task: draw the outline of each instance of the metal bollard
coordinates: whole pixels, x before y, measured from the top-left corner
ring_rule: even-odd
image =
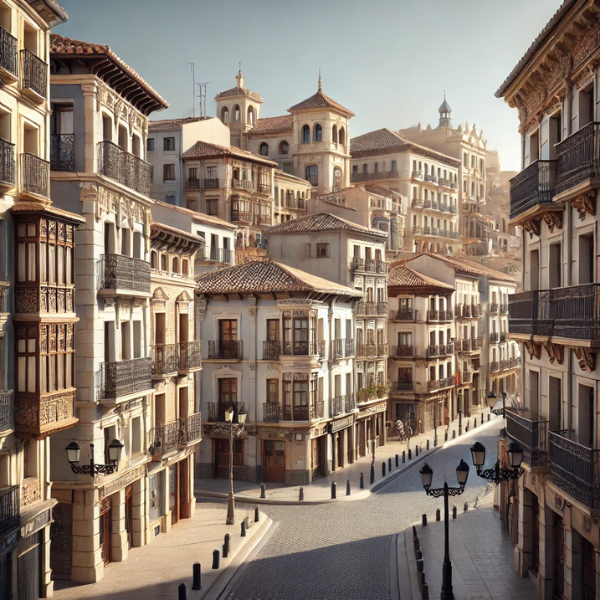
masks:
[[[241,537],[246,537],[246,524],[244,520],[241,523]]]
[[[303,501],[304,499],[304,492],[303,487],[300,487],[299,490],[299,501]]]
[[[229,533],[228,533],[224,535],[223,554],[223,558],[227,558],[229,553],[230,547],[231,538]]]
[[[447,441],[448,441],[448,432],[446,429],[444,436],[444,440]]]
[[[452,518],[455,519],[457,518],[457,507],[455,506],[453,506],[452,511]]]
[[[245,517],[244,519],[246,526],[246,530],[248,530],[251,526],[250,522],[249,521],[249,517]]]
[[[440,521],[441,519],[441,513],[440,509],[437,509],[436,512],[436,521]]]
[[[347,496],[351,495],[351,483],[349,479],[347,481],[346,490],[346,494]]]
[[[364,475],[362,472],[360,475],[360,486],[359,484],[360,489],[364,489]]]
[[[430,448],[430,441],[431,440],[427,439],[426,444],[426,449],[429,450]]]
[[[397,453],[395,456],[395,465],[397,469],[399,466],[399,456]]]
[[[425,582],[421,588],[421,600],[429,600],[429,590],[427,582],[426,584]]]
[[[370,483],[371,485],[374,484],[375,478],[375,470],[373,462],[371,465],[370,474]]]
[[[416,527],[415,525],[412,526],[413,538],[417,536],[417,532]]]
[[[181,583],[178,587],[178,600],[187,600],[187,588],[185,583]]]
[[[212,569],[219,569],[220,567],[220,550],[217,548],[213,550],[213,560]],[[242,525],[243,527],[243,522]]]
[[[415,536],[413,540],[413,543],[415,554],[420,550],[420,544],[418,536]]]
[[[402,453],[402,463],[404,464],[406,460],[406,453],[404,450]]]
[[[427,525],[427,516],[428,515],[424,514],[422,516],[422,527],[426,527]]]
[[[419,447],[417,444],[415,447],[415,457],[418,457],[419,453]]]
[[[417,571],[418,573],[422,573],[424,569],[424,563],[423,559],[417,559],[416,561]]]
[[[389,458],[388,459],[388,472],[391,472],[392,470],[392,461],[391,457]]]
[[[199,563],[194,563],[193,568],[193,579],[192,590],[201,590],[201,564]]]
[[[266,487],[264,483],[261,483],[261,492],[260,497],[261,499],[265,499],[266,497]]]
[[[420,549],[416,551],[415,556],[416,554],[416,559],[418,560],[423,558],[422,552]]]
[[[453,430],[452,433],[452,439],[455,439],[456,437],[456,430]]]
[[[417,573],[417,577],[419,589],[421,589],[425,584],[425,575],[424,571],[422,571]]]
[[[336,499],[337,497],[337,484],[334,482],[332,482],[331,487],[331,499]]]
[[[385,477],[386,473],[386,466],[385,462],[382,462],[382,477]]]
[[[258,507],[255,507],[254,520],[254,522],[259,522],[259,511]]]
[[[463,511],[466,512],[468,511],[468,503],[466,500],[463,507]]]
[[[412,452],[410,448],[408,450],[408,459],[411,460],[412,456]]]
[[[488,423],[490,420],[491,416],[492,415],[488,413],[487,417]]]

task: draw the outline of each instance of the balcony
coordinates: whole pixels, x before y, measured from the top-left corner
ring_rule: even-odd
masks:
[[[220,187],[219,180],[218,178],[208,178],[210,179],[205,179],[201,181],[201,185],[202,189],[217,189]]]
[[[421,199],[413,198],[411,204],[412,208],[424,208],[424,203],[423,199]]]
[[[494,373],[500,371],[500,363],[497,361],[492,361],[494,362],[490,362],[489,367],[490,372]]]
[[[9,431],[14,430],[14,395],[12,390],[0,392],[0,436]]]
[[[399,179],[399,174],[397,170],[386,171],[373,173],[351,173],[351,182],[356,183],[390,179]]]
[[[508,305],[506,304],[501,304],[500,307],[500,314],[508,314]]]
[[[482,342],[482,338],[473,338],[469,339],[457,340],[455,343],[457,353],[458,352],[468,352],[477,351],[481,349]]]
[[[414,392],[414,383],[411,379],[411,381],[403,380],[405,381],[398,381],[392,382],[392,387],[390,392],[395,393]]]
[[[500,332],[499,335],[499,342],[502,343],[506,342],[507,336],[506,337],[506,332]]]
[[[547,161],[537,160],[516,176],[510,180],[510,220],[537,207],[551,206],[555,191],[557,170],[557,160]]]
[[[25,194],[32,194],[36,196],[49,197],[50,163],[30,153],[22,153],[20,156],[20,164],[22,192]]]
[[[179,364],[178,349],[178,344],[158,344],[153,347],[153,367],[152,372],[153,376],[164,376],[170,374],[177,374]]]
[[[20,486],[16,485],[7,487],[0,489],[0,540],[6,537],[12,532],[17,532],[20,526]]]
[[[178,421],[172,421],[163,425],[159,425],[155,428],[150,430],[150,439],[152,443],[150,450],[151,456],[155,459],[160,459],[164,456],[178,451],[179,445],[179,425]]]
[[[380,357],[388,357],[389,355],[389,344],[385,343],[378,343],[377,346],[377,356]]]
[[[439,311],[439,321],[453,321],[454,317],[454,314],[452,310],[446,310],[444,311]]]
[[[345,354],[345,357],[350,357],[355,355],[355,340],[352,338],[346,338],[345,341],[345,346],[344,350]]]
[[[15,145],[1,138],[0,139],[0,187],[5,187],[9,188],[14,187],[16,181],[15,174]]]
[[[22,80],[21,83],[22,92],[38,103],[42,103],[47,97],[48,71],[48,65],[27,48],[20,51]]]
[[[427,382],[427,387],[428,391],[435,391],[441,389],[443,389],[454,386],[454,377],[447,377],[449,378],[444,378],[437,380]]]
[[[437,176],[433,175],[425,175],[424,177],[424,181],[433,183],[437,184],[438,183],[438,179]]]
[[[235,179],[231,179],[231,187],[235,189],[240,189],[250,191],[254,190],[253,189],[253,182],[250,180],[243,180],[237,179],[233,178]]]
[[[498,343],[499,339],[499,333],[497,332],[493,332],[491,333],[490,334],[490,343]]]
[[[423,172],[420,170],[413,170],[411,173],[411,178],[414,179],[419,180],[423,180]]]
[[[388,306],[387,302],[367,302],[361,301],[357,303],[355,310],[357,316],[387,316],[388,312]]]
[[[279,422],[281,418],[281,406],[279,402],[264,402],[263,405],[263,422]]]
[[[519,367],[521,363],[521,358],[519,357],[515,358],[510,358],[509,361],[509,369],[511,369]]]
[[[208,422],[225,422],[225,413],[231,406],[234,410],[233,422],[238,424],[238,416],[240,412],[245,412],[245,403],[221,402],[208,402]]]
[[[190,178],[185,181],[185,189],[187,190],[191,190],[200,189],[200,187],[201,181],[197,178]]]
[[[600,509],[600,479],[599,450],[592,449],[570,440],[559,433],[551,431],[549,435],[550,480],[572,498],[591,509]]]
[[[151,291],[150,279],[151,269],[150,263],[144,260],[129,257],[118,254],[107,254],[102,256],[100,266],[101,270],[100,275],[100,290],[105,290],[100,295],[127,295],[131,296],[142,295],[149,295]],[[113,293],[105,292],[109,290]]]
[[[51,153],[50,167],[51,171],[74,171],[74,150],[75,134],[57,134],[55,133],[50,135],[50,155]]]
[[[418,318],[418,311],[402,309],[397,311],[390,311],[389,316],[390,320],[398,321],[411,322],[415,322]]]
[[[414,358],[416,354],[416,347],[411,345],[401,345],[397,346],[391,346],[390,358]]]
[[[317,344],[317,353],[319,357],[322,361],[325,357],[326,348],[326,344],[325,341],[318,341]]]
[[[438,180],[438,184],[441,186],[449,188],[452,187],[452,181],[449,179],[441,177],[439,177]]]
[[[109,141],[104,141],[97,144],[98,154],[98,171],[99,173],[124,185],[145,196],[149,196],[152,184],[151,180],[152,166],[148,163],[140,158],[123,150],[117,145]]]
[[[281,353],[281,342],[278,340],[268,340],[263,342],[263,351],[262,360],[277,361],[279,360],[279,356]]]
[[[589,179],[600,177],[600,154],[598,130],[600,123],[591,122],[556,145],[557,159],[557,175],[556,194],[569,190]]]
[[[305,421],[324,417],[324,401],[319,401],[311,405],[284,405],[282,419],[286,421]]]
[[[204,262],[212,262],[224,264],[231,264],[231,258],[232,252],[227,248],[219,248],[210,246],[212,247],[204,247],[202,251],[197,254],[197,260]]]
[[[189,341],[179,342],[178,347],[178,372],[186,372],[197,369],[202,368],[201,357],[201,340],[193,340]]]
[[[332,401],[332,416],[335,417],[345,413],[345,407],[346,395],[340,395],[334,397]]]
[[[140,392],[144,392],[152,389],[152,371],[153,363],[151,357],[146,357],[116,362],[106,362],[101,364],[99,395],[99,399],[114,399]]]
[[[243,344],[242,340],[227,340],[223,341],[209,341],[208,359],[229,360],[242,360],[243,350]]]
[[[499,304],[497,303],[491,303],[489,309],[490,313],[497,314],[499,309]]]
[[[6,29],[0,27],[0,68],[5,76],[10,80],[16,80],[18,75],[18,39],[5,30]]]
[[[364,344],[358,343],[356,350],[356,359],[372,358],[376,358],[378,355],[378,350],[377,345],[373,343],[368,344]]]
[[[429,345],[427,348],[427,357],[430,358],[441,356],[447,356],[453,354],[454,350],[454,347],[452,343],[445,344],[437,345]]]
[[[263,194],[270,195],[272,189],[270,184],[261,183],[257,183],[257,190],[258,192]]]
[[[297,341],[293,342],[284,342],[283,347],[283,355],[294,356],[313,356],[318,355],[318,350],[316,342],[303,341]]]
[[[202,427],[202,422],[201,413],[199,412],[188,416],[189,417],[183,417],[179,419],[179,446],[186,446],[201,441]]]
[[[335,361],[335,360],[339,360],[345,358],[344,347],[345,339],[335,339],[331,341],[331,359]]]
[[[428,310],[427,314],[427,318],[428,322],[434,321],[438,321],[439,319],[439,311],[437,310]]]
[[[248,224],[252,222],[252,217],[250,211],[243,211],[231,209],[231,223],[241,223]]]
[[[352,264],[351,268],[355,271],[366,272],[371,273],[386,274],[388,271],[388,266],[387,262],[377,259],[365,259],[358,257],[353,257]]]

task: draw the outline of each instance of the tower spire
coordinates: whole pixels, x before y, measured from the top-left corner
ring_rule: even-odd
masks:
[[[322,81],[321,74],[321,70],[319,67],[319,72],[318,87],[318,91],[321,92],[322,90]]]

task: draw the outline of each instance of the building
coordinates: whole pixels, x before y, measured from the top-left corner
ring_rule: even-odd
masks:
[[[598,171],[598,122],[597,91],[600,29],[598,22],[600,7],[597,1],[568,0],[563,3],[495,94],[519,111],[519,131],[522,137],[522,171],[510,181],[510,224],[522,227],[522,292],[509,297],[509,336],[522,347],[523,398],[506,415],[506,437],[500,439],[500,451],[504,453],[507,441],[517,441],[525,451],[523,466],[525,473],[514,486],[504,484],[498,499],[515,547],[514,566],[523,577],[530,575],[537,581],[538,598],[597,598],[600,591],[600,543],[597,517],[600,501],[598,474],[598,338]]]
[[[229,473],[229,431],[225,424],[225,411],[233,405],[236,419],[240,412],[247,412],[247,424],[241,437],[235,439],[233,449],[234,478],[301,485],[354,461],[357,446],[365,441],[355,435],[355,420],[358,416],[354,376],[353,303],[362,293],[274,261],[252,261],[197,277],[197,307],[204,348],[202,383],[203,441],[198,458],[197,471],[202,477],[227,477]]]
[[[307,181],[283,171],[276,169],[274,173],[274,217],[273,224],[276,225],[280,223],[299,218],[307,214],[307,204],[312,192],[312,185]]]
[[[454,253],[460,249],[458,193],[458,176],[460,164],[458,160],[407,140],[388,129],[381,129],[351,139],[352,169],[351,181],[355,185],[363,186],[374,182],[396,192],[409,199],[404,242],[404,250],[417,252],[428,251],[446,254]]]
[[[55,2],[49,3],[8,0],[1,5],[0,94],[0,294],[0,598],[7,599],[49,597],[53,592],[50,553],[51,530],[56,502],[51,495],[50,450],[55,435],[76,425],[74,327],[77,320],[74,305],[73,262],[76,229],[82,222],[78,216],[54,206],[50,201],[49,80],[49,29],[67,20],[66,12]]]
[[[78,321],[75,329],[78,425],[57,438],[51,453],[52,497],[57,500],[52,535],[51,562],[55,577],[85,583],[95,582],[103,577],[106,564],[126,560],[130,547],[147,545],[159,530],[150,527],[156,514],[151,512],[149,473],[154,466],[149,449],[153,441],[149,435],[155,414],[151,346],[152,289],[150,255],[153,200],[149,197],[151,185],[151,165],[145,160],[149,113],[168,107],[167,102],[107,47],[54,35],[51,40],[52,153],[51,158],[52,197],[57,207],[77,213],[84,221],[75,233],[76,251],[73,258]],[[82,464],[91,460],[105,467],[93,476],[75,472],[65,456],[65,447],[72,442],[80,444]],[[123,445],[120,459],[113,467],[109,462],[108,446],[115,440]]]
[[[269,237],[268,255],[271,259],[318,276],[357,291],[361,296],[354,308],[355,317],[352,332],[348,331],[347,324],[344,337],[341,330],[336,332],[334,339],[339,340],[351,338],[355,340],[355,363],[353,388],[357,394],[357,414],[353,439],[360,441],[356,448],[356,457],[372,452],[373,446],[385,444],[387,433],[385,425],[388,411],[387,360],[389,349],[387,341],[387,328],[388,312],[386,279],[388,267],[385,257],[386,232],[361,226],[329,213],[318,213],[272,227],[267,233]]]

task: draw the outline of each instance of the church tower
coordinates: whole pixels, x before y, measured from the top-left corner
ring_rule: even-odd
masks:
[[[442,104],[439,108],[439,115],[440,113],[439,122],[439,128],[452,128],[451,120],[451,116],[452,110],[446,99],[446,96],[444,92],[444,100]]]

